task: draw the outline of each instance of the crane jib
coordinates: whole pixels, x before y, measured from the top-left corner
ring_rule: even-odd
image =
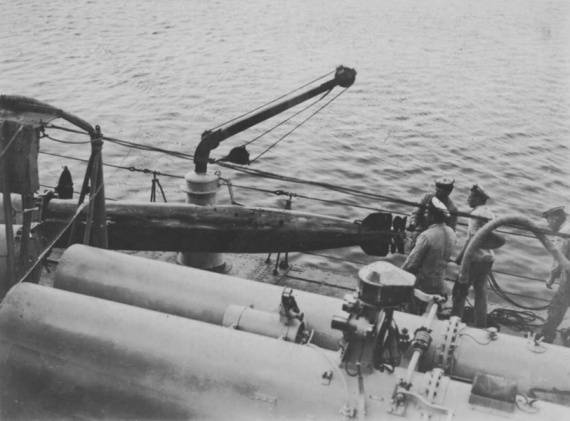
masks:
[[[245,130],[291,108],[320,94],[331,90],[337,86],[348,88],[354,83],[356,75],[356,70],[340,66],[336,69],[334,78],[318,86],[305,91],[291,98],[281,101],[276,104],[261,110],[253,114],[238,120],[226,126],[214,131],[207,131],[202,134],[202,138],[195,151],[194,157],[195,169],[196,173],[202,173],[206,172],[210,151],[218,147],[220,142]]]

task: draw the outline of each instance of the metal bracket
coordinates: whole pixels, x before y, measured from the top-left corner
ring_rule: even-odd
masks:
[[[321,384],[324,385],[330,385],[333,376],[333,372],[332,370],[328,370],[324,372],[323,373],[321,377]]]
[[[427,413],[423,413],[428,416],[434,414],[445,415],[447,421],[451,421],[454,414],[453,409],[429,403],[425,398],[418,394],[413,392],[410,392],[399,386],[397,386],[392,399],[392,403],[388,411],[390,414],[401,416],[405,416],[405,411],[409,402],[415,402],[417,407],[422,407]]]
[[[523,394],[524,395],[517,395],[516,400],[516,405],[521,411],[532,414],[539,412],[538,408],[534,406],[534,404],[537,400],[538,399],[533,399]]]
[[[461,318],[453,316],[446,322],[446,330],[444,334],[444,341],[440,348],[441,350],[439,354],[439,366],[448,374],[453,371],[454,366],[453,353],[456,348],[456,343],[459,336],[458,333],[465,325],[461,323]]]
[[[424,302],[429,303],[431,302],[436,303],[441,303],[446,301],[447,299],[446,297],[439,294],[428,294],[418,289],[414,289],[414,296],[418,299]]]
[[[234,199],[233,186],[231,179],[227,178],[222,178],[224,177],[219,176],[219,179],[225,182],[228,188],[229,193],[231,202],[233,205],[244,206],[243,204],[239,203]]]
[[[427,385],[426,388],[426,398],[428,402],[433,403],[436,398],[441,385],[444,374],[444,370],[440,369],[441,368],[436,368],[426,374]]]
[[[288,326],[291,320],[297,319],[303,323],[304,315],[300,310],[293,294],[293,289],[289,287],[284,287],[281,298],[281,302],[279,306],[279,311],[281,318],[281,322]]]
[[[547,351],[547,348],[543,345],[542,340],[543,342],[543,338],[541,338],[537,340],[535,334],[533,333],[529,333],[527,337],[527,350],[528,348],[531,352],[538,353],[543,353]]]

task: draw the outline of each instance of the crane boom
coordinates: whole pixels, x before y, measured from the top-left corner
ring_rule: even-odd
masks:
[[[349,68],[340,65],[336,70],[334,78],[318,86],[305,91],[291,98],[286,99],[251,115],[247,116],[214,131],[206,131],[202,134],[202,138],[194,153],[195,172],[200,173],[206,173],[210,151],[218,147],[220,142],[272,117],[320,94],[331,90],[337,86],[348,88],[355,82],[356,70]]]

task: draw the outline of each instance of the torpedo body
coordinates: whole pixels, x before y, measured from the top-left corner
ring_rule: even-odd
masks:
[[[392,237],[401,235],[391,230],[391,214],[371,215],[387,215],[387,218],[373,218],[374,224],[367,223],[368,218],[363,221],[355,221],[287,210],[233,206],[201,206],[190,204],[123,202],[106,202],[107,225],[109,248],[116,250],[170,251],[236,253],[259,253],[304,251],[355,246],[378,249],[378,244],[387,253]],[[49,202],[44,214],[44,235],[48,238],[55,238],[64,228],[76,212],[76,202],[54,199]],[[82,243],[84,223],[76,230],[72,243]],[[64,235],[56,246],[68,246],[68,236]],[[81,222],[85,219],[85,210],[80,217]]]

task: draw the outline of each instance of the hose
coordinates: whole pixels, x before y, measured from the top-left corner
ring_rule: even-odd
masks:
[[[516,331],[532,331],[536,328],[541,328],[545,320],[541,317],[530,311],[520,311],[502,308],[498,308],[489,313],[488,317],[492,318],[493,321],[504,326],[506,326]],[[539,323],[531,323],[537,321]]]
[[[570,261],[564,256],[562,252],[551,243],[541,229],[537,226],[529,219],[525,217],[513,216],[505,216],[490,221],[477,231],[469,243],[466,249],[460,270],[459,283],[465,283],[468,277],[472,259],[474,254],[480,247],[486,236],[501,225],[516,225],[525,227],[533,233],[546,249],[563,268],[565,270],[570,272]]]
[[[530,310],[539,311],[547,309],[549,306],[548,304],[543,306],[535,306],[537,307],[523,305],[517,302],[507,295],[509,294],[503,290],[500,286],[491,271],[488,276],[489,283],[491,287],[497,295],[509,303],[515,306],[526,310]]]

